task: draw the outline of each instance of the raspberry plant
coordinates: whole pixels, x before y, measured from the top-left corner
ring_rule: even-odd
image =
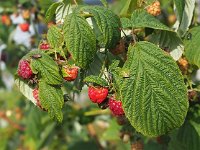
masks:
[[[103,95],[105,102],[100,98],[99,106],[103,103],[107,104],[99,108],[110,108],[114,115],[126,117],[128,121],[135,130],[143,135],[151,137],[155,137],[166,134],[179,127],[186,132],[185,126],[193,126],[190,121],[191,116],[186,115],[194,111],[194,107],[198,107],[194,101],[189,109],[188,91],[198,91],[198,87],[193,87],[187,79],[190,78],[189,68],[183,72],[179,65],[175,62],[181,59],[188,60],[192,71],[196,67],[200,67],[200,49],[198,45],[200,28],[199,26],[194,27],[190,26],[192,18],[191,14],[188,15],[188,10],[194,10],[194,2],[182,1],[174,0],[178,22],[172,29],[158,20],[149,10],[155,4],[155,0],[142,3],[134,3],[135,10],[131,14],[126,17],[117,15],[109,9],[104,1],[105,6],[85,6],[80,5],[74,6],[71,1],[67,1],[57,2],[51,5],[47,12],[46,17],[47,22],[51,21],[56,15],[56,24],[50,26],[45,40],[48,47],[41,48],[42,43],[38,46],[38,50],[33,50],[23,57],[22,61],[29,62],[33,75],[29,78],[23,78],[17,75],[15,81],[21,92],[36,105],[40,102],[40,108],[47,111],[51,118],[56,120],[61,123],[63,119],[62,108],[65,101],[65,97],[62,88],[64,83],[73,80],[64,80],[69,74],[63,71],[65,66],[78,68],[78,76],[73,77],[75,87],[81,91],[83,86],[95,87],[109,89]],[[34,99],[33,90],[38,88],[38,99]],[[156,9],[160,9],[158,2],[156,0]],[[156,10],[155,15],[159,15],[160,10]],[[130,31],[127,35],[125,31]],[[100,67],[95,66],[100,63]],[[94,95],[91,97],[99,97]],[[186,19],[188,20],[185,24]]]

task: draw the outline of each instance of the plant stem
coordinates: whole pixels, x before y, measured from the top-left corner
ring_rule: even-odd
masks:
[[[76,0],[73,0],[75,5],[78,6],[78,4]]]

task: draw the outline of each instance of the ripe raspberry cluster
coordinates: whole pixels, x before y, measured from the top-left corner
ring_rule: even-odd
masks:
[[[50,45],[47,43],[44,43],[40,44],[40,49],[42,50],[46,50],[50,49]]]
[[[88,91],[88,95],[90,99],[93,103],[97,103],[98,104],[100,108],[104,109],[108,107],[109,107],[109,108],[113,114],[115,116],[119,116],[124,115],[124,110],[123,110],[121,101],[118,101],[113,98],[115,97],[108,98],[109,90],[107,87],[95,86],[97,87],[93,86],[89,86]]]
[[[19,61],[17,73],[19,77],[23,80],[28,82],[29,84],[31,83],[35,87],[33,91],[32,90],[32,94],[35,99],[35,104],[40,108],[45,111],[46,111],[42,106],[40,101],[39,98],[39,84],[38,84],[40,80],[38,75],[33,73],[33,71],[31,67],[31,63],[33,57],[35,59],[39,59],[42,57],[39,53],[38,55],[33,55],[31,58],[25,59],[24,58]],[[74,65],[69,65],[65,59],[63,61],[63,57],[60,56],[60,54],[57,54],[57,59],[53,58],[53,60],[57,63],[61,70],[59,71],[62,72],[63,79],[70,82],[75,80],[77,78],[78,74],[78,67]],[[49,51],[51,48],[47,41],[43,41],[39,46],[39,49],[45,53]]]
[[[154,16],[156,16],[160,15],[161,12],[160,3],[159,1],[156,1],[154,2],[146,8],[147,12],[150,14]]]
[[[26,60],[22,60],[19,62],[18,69],[18,75],[24,79],[28,79],[32,77],[31,76],[33,75],[33,73],[30,66],[29,62]]]

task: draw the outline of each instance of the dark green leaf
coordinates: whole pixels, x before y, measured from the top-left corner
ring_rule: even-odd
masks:
[[[173,31],[170,28],[163,24],[157,19],[153,16],[147,13],[146,10],[138,9],[134,11],[131,17],[131,21],[133,29],[134,28],[144,28],[146,27],[156,29],[162,30]]]
[[[62,92],[61,88],[56,86],[52,86],[48,84],[44,81],[41,80],[39,83],[39,99],[41,103],[41,105],[44,109],[48,110],[48,112],[50,116],[52,119],[56,119],[57,121],[62,122],[63,118],[62,110],[61,110],[63,106],[64,102],[63,92]]]
[[[53,48],[57,48],[63,46],[61,45],[63,42],[63,36],[60,29],[56,26],[51,26],[48,31],[47,36],[48,41],[51,47]]]
[[[155,45],[151,43],[147,42],[138,42],[132,47],[130,45],[128,53],[128,58],[122,69],[118,68],[114,69],[114,77],[115,85],[120,94],[121,99],[125,113],[131,123],[136,130],[147,136],[158,136],[166,133],[176,128],[180,127],[183,123],[187,112],[188,106],[187,93],[187,89],[184,83],[183,78],[179,69],[175,61],[162,50]],[[124,78],[119,75],[121,71],[125,69],[129,69],[129,78]]]
[[[84,79],[84,82],[89,83],[93,83],[97,84],[101,86],[108,86],[108,84],[106,80],[97,76],[92,75],[87,77]]]
[[[95,21],[104,38],[104,42],[99,44],[105,44],[103,45],[107,48],[111,48],[115,47],[118,42],[119,42],[121,35],[120,28],[121,26],[119,17],[116,15],[110,10],[106,8],[98,6],[86,6],[88,7],[83,7],[82,10],[86,11],[92,14]]]
[[[199,150],[200,144],[200,127],[199,123],[195,122],[192,120],[187,120],[184,124],[177,132],[173,132],[172,136],[171,134],[171,139],[169,145],[169,150],[187,150]]]
[[[124,29],[131,28],[132,27],[131,20],[127,18],[121,18],[120,21],[121,19],[122,28]]]
[[[42,78],[44,78],[48,84],[56,85],[60,85],[61,84],[63,80],[61,75],[60,75],[58,66],[50,56],[37,50],[38,51],[33,51],[28,54],[30,56],[32,56],[36,54],[40,54],[41,56],[41,58],[36,59],[32,59],[31,62],[31,66],[33,69],[34,70],[41,74]]]
[[[50,6],[45,15],[46,22],[52,21],[54,17],[57,7],[61,4],[61,2],[58,2],[54,3]]]
[[[186,57],[190,63],[196,65],[200,68],[200,43],[199,45],[200,37],[200,26],[196,27],[195,27],[190,30],[189,31],[186,35],[185,38],[184,42],[185,46],[185,53]]]
[[[74,13],[67,16],[64,23],[64,39],[66,42],[68,50],[71,54],[73,59],[75,60],[76,64],[82,68],[86,68],[90,64],[93,59],[96,52],[96,38],[91,28],[88,24],[86,20],[82,17]]]
[[[185,5],[185,0],[174,0],[174,1],[178,14],[179,19],[181,22],[183,14]]]

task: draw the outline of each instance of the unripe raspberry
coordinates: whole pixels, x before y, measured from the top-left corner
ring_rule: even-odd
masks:
[[[99,104],[103,102],[106,98],[108,94],[108,89],[104,87],[96,87],[90,86],[88,90],[88,95],[92,102],[94,103],[98,103]]]
[[[78,74],[78,67],[73,67],[63,66],[63,70],[62,68],[63,73],[67,75],[68,76],[64,76],[64,79],[67,81],[73,81],[77,78]]]
[[[182,74],[186,74],[188,70],[189,66],[189,65],[188,61],[184,58],[180,58],[178,61],[178,65],[180,69],[182,72]]]
[[[20,60],[19,64],[18,65],[18,75],[23,78],[26,79],[32,78],[31,77],[33,74],[32,70],[31,70],[29,62],[25,60]]]
[[[154,3],[147,7],[147,12],[152,15],[155,16],[161,15],[159,14],[161,13],[160,2],[159,1],[155,1]]]
[[[122,102],[121,101],[117,101],[112,98],[110,98],[109,101],[109,107],[113,114],[113,115],[117,116],[124,115],[124,111],[122,107]]]

